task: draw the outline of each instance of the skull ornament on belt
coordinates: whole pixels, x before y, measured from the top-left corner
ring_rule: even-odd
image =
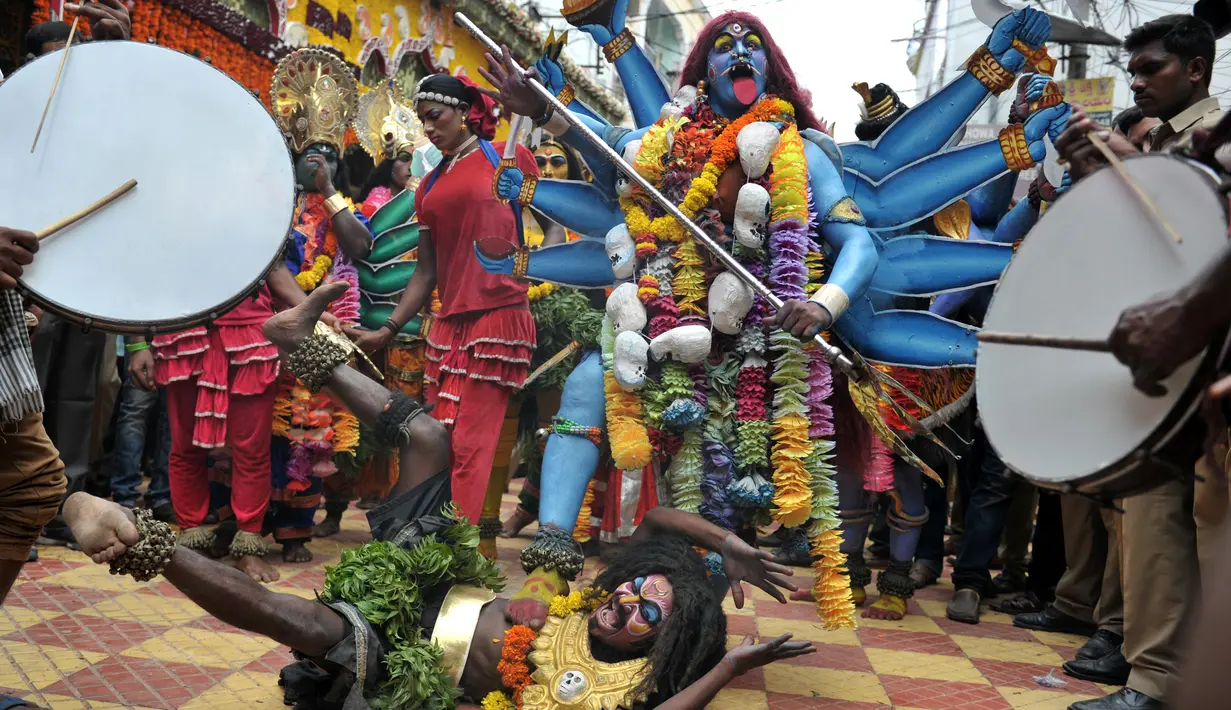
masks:
[[[606,235],[606,250],[610,260],[614,276],[618,279],[627,279],[633,276],[635,265],[635,244],[626,225],[622,223],[612,228]]]
[[[558,701],[570,704],[580,699],[585,693],[588,687],[588,681],[583,673],[573,670],[568,670],[560,679],[555,694]]]
[[[616,183],[616,192],[622,198],[627,198],[632,192],[633,184],[623,172],[617,174]],[[642,141],[635,140],[630,142],[626,145],[622,156],[629,165],[633,165],[642,145]]]

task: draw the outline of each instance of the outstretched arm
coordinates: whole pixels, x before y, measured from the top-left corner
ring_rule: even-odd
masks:
[[[748,671],[778,660],[814,653],[816,649],[810,641],[791,641],[792,634],[787,633],[766,643],[754,644],[752,636],[747,636],[740,646],[728,651],[721,662],[700,679],[664,703],[658,706],[659,710],[703,710],[727,684]]]
[[[851,301],[862,295],[870,283],[877,267],[878,257],[874,241],[858,215],[848,220],[838,218],[831,212],[844,200],[849,201],[843,182],[834,165],[821,149],[811,142],[804,142],[813,199],[820,211],[822,220],[821,233],[825,240],[837,253],[828,283],[841,289]]]
[[[604,25],[594,24],[579,26],[603,49],[607,60],[614,64],[632,112],[634,124],[639,128],[651,125],[658,120],[661,107],[671,99],[668,90],[652,63],[629,33],[625,32],[627,15],[630,0],[614,0],[611,21]]]
[[[530,253],[526,278],[577,288],[605,288],[613,286],[616,280],[604,243],[590,238],[554,246],[541,248]],[[481,266],[490,273],[501,274],[512,274],[515,256],[493,256],[482,252],[480,244],[476,244],[475,251]]]
[[[554,222],[583,235],[601,240],[610,229],[623,221],[623,214],[614,202],[606,200],[601,190],[591,184],[572,180],[536,179],[533,196],[528,205]],[[520,169],[506,168],[501,173],[495,186],[497,196],[510,201],[519,200],[527,177]]]

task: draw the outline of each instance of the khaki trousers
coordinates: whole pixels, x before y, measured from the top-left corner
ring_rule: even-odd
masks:
[[[67,487],[63,463],[43,426],[42,414],[32,414],[17,422],[0,422],[0,561],[24,562],[43,528],[55,515]]]
[[[1178,676],[1183,648],[1181,633],[1197,595],[1199,574],[1195,523],[1193,512],[1194,487],[1191,482],[1172,481],[1149,492],[1122,500],[1124,512],[1120,528],[1123,600],[1124,604],[1124,655],[1132,667],[1128,687],[1166,703],[1179,685]]]
[[[1196,466],[1196,472],[1204,479],[1196,482],[1193,513],[1196,525],[1198,553],[1202,571],[1213,571],[1220,553],[1221,532],[1231,506],[1225,468],[1228,462],[1228,433],[1225,429],[1217,437],[1210,449],[1215,461],[1210,461],[1208,456],[1203,457]]]
[[[1087,498],[1076,495],[1062,495],[1061,501],[1065,554],[1068,567],[1057,586],[1054,606],[1061,612],[1085,622],[1096,623],[1099,628],[1123,636],[1124,632],[1124,602],[1121,582],[1120,549],[1117,520],[1118,513]]]

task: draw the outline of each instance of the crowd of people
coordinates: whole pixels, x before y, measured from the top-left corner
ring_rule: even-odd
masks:
[[[913,109],[885,84],[855,86],[863,101],[857,144],[837,145],[766,28],[750,13],[726,12],[703,28],[671,94],[627,30],[619,2],[573,12],[623,80],[636,127],[613,126],[576,99],[549,51],[527,74],[508,53],[488,57],[485,89],[463,76],[432,74],[412,88],[387,81],[361,95],[350,70],[331,52],[300,48],[279,61],[268,103],[291,151],[298,190],[285,252],[252,295],[206,325],[144,337],[104,335],[22,299],[18,279],[39,254],[33,233],[0,226],[0,602],[40,545],[67,544],[141,582],[160,575],[217,619],[292,647],[297,657],[281,674],[288,704],[301,708],[432,707],[620,707],[703,708],[733,678],[763,664],[815,651],[789,635],[727,649],[723,597],[743,607],[745,581],[777,598],[814,599],[822,627],[853,627],[856,616],[900,621],[913,594],[953,568],[949,620],[977,625],[986,600],[1021,628],[1086,636],[1066,675],[1122,688],[1071,710],[1219,707],[1229,681],[1216,668],[1220,635],[1231,623],[1215,587],[1228,573],[1227,428],[1219,400],[1231,384],[1211,382],[1206,418],[1190,421],[1170,464],[1186,474],[1116,502],[1038,488],[1005,467],[982,427],[973,377],[977,333],[991,301],[991,286],[1040,217],[1115,157],[1170,152],[1227,176],[1231,130],[1210,90],[1216,37],[1204,20],[1172,14],[1135,28],[1124,41],[1135,102],[1105,127],[1063,100],[1046,47],[1049,18],[1029,8],[1006,15],[952,83]],[[1123,312],[1108,341],[1145,394],[1224,335],[1231,322],[1231,248],[1186,286]],[[374,538],[329,569],[317,602],[269,590],[279,570],[266,561],[271,534],[286,564],[311,562],[311,536],[332,536],[357,498]],[[966,118],[989,96],[1015,90],[1009,126],[988,143],[952,151]],[[539,530],[520,556],[527,582],[506,600],[494,542],[538,520]],[[129,39],[129,13],[119,0],[67,6],[88,21],[93,41]],[[1043,162],[1049,136],[1064,160],[1065,180],[1053,186],[1041,169],[1025,200],[1011,200],[1018,172]],[[70,26],[56,22],[33,27],[26,40],[32,58],[63,48]],[[620,546],[589,588],[573,590],[597,539]],[[344,154],[349,127],[372,162],[365,184],[352,186]],[[511,458],[527,479],[512,519],[498,519]],[[520,416],[515,456],[494,420]],[[534,127],[494,143],[503,115]],[[842,341],[841,358],[808,343],[822,333]],[[633,185],[612,156],[623,157],[643,179]],[[814,581],[797,584],[792,567],[813,569]],[[558,101],[548,103],[530,81],[539,78]]]

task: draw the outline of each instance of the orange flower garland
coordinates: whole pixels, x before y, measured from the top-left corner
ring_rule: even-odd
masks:
[[[498,664],[497,668],[501,675],[502,685],[513,693],[512,699],[517,707],[521,706],[522,694],[525,688],[533,684],[531,673],[527,658],[537,634],[535,631],[524,625],[515,625],[506,632],[502,652],[502,657]]]

